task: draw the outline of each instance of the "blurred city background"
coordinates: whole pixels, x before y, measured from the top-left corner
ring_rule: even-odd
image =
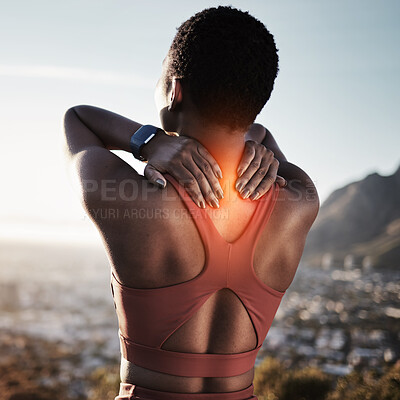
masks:
[[[274,35],[279,50],[280,70],[272,96],[256,120],[272,132],[288,160],[304,169],[316,184],[322,205],[307,242],[298,272],[283,301],[257,360],[255,386],[266,399],[296,399],[290,389],[303,390],[307,399],[347,399],[388,398],[399,388],[391,377],[399,373],[400,281],[400,121],[398,117],[400,68],[400,27],[398,21],[400,5],[397,1],[283,1],[186,2],[98,1],[93,0],[61,2],[40,0],[3,3],[0,19],[0,164],[3,190],[0,200],[0,399],[98,399],[117,395],[119,348],[116,320],[109,283],[109,266],[98,233],[81,208],[66,174],[60,147],[63,113],[74,104],[89,104],[108,109],[143,123],[160,125],[152,97],[164,58],[178,26],[196,12],[208,7],[228,4],[249,12],[264,23]],[[114,151],[141,173],[145,166],[124,152]]]

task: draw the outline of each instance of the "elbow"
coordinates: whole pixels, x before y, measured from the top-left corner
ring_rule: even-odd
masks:
[[[70,107],[65,113],[64,116],[64,123],[65,125],[65,121],[69,118],[70,118],[71,114],[75,113],[74,112],[74,107]]]
[[[64,117],[64,121],[69,117],[71,116],[76,118],[77,116],[79,119],[79,114],[87,107],[89,107],[86,105],[76,105],[71,107],[65,112]]]
[[[75,110],[75,107],[70,107],[65,113],[63,117],[62,123],[61,136],[61,149],[63,156],[66,161],[70,161],[73,157],[73,153],[74,131],[76,130],[76,126],[78,117]]]
[[[65,134],[67,135],[68,132],[72,123],[74,123],[72,121],[76,120],[76,119],[78,116],[76,112],[76,106],[72,107],[70,107],[65,113],[63,119],[63,125]]]
[[[76,105],[74,106],[73,106],[67,109],[67,110],[64,115],[64,119],[67,115],[75,114],[76,116],[76,110],[80,107],[81,107],[80,105]]]
[[[63,117],[62,123],[61,144],[61,149],[65,156],[68,154],[69,145],[68,144],[68,135],[70,131],[72,123],[72,119],[77,117],[74,114],[73,108],[69,108],[65,113]]]

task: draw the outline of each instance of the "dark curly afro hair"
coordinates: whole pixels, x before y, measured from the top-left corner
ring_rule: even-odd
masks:
[[[165,87],[169,90],[173,75],[181,81],[182,85],[188,92],[200,116],[212,122],[234,129],[247,129],[254,121],[270,97],[278,71],[278,54],[273,35],[268,31],[264,24],[246,12],[227,6],[220,6],[216,8],[209,8],[195,14],[178,28],[169,50]]]

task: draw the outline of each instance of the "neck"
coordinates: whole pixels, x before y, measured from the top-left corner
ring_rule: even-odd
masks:
[[[245,146],[245,137],[246,131],[233,131],[228,128],[217,126],[205,125],[200,121],[191,118],[190,122],[182,121],[177,131],[180,136],[186,136],[194,138],[204,146],[217,162],[222,172],[223,177],[220,181],[221,186],[225,193],[229,187],[229,192],[236,193],[235,184],[238,177],[237,173],[237,169],[243,154]]]

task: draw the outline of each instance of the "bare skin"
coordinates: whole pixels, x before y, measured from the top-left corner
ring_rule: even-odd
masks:
[[[192,279],[203,270],[205,259],[204,248],[193,220],[181,216],[176,210],[187,210],[173,186],[168,182],[164,189],[157,188],[108,150],[112,145],[101,131],[82,126],[74,114],[68,111],[65,118],[65,148],[69,162],[81,187],[80,195],[83,206],[100,232],[113,272],[122,284],[135,288],[152,288],[173,285]],[[279,291],[286,290],[294,278],[303,250],[307,234],[318,213],[319,202],[315,187],[306,173],[287,161],[269,132],[260,128],[251,138],[257,143],[269,141],[274,153],[265,152],[259,160],[271,160],[273,153],[280,158],[273,168],[270,185],[274,182],[277,173],[288,181],[288,186],[280,188],[279,196],[273,213],[256,246],[254,258],[254,272],[264,283]],[[226,241],[232,242],[242,234],[257,206],[257,200],[245,199],[237,192],[238,170],[245,165],[244,156],[254,152],[254,148],[246,144],[246,131],[236,132],[234,137],[226,128],[205,126],[194,113],[187,95],[177,80],[169,93],[158,92],[156,101],[164,129],[199,141],[217,161],[223,176],[219,181],[225,196],[219,200],[219,209],[213,209],[207,204],[206,210],[220,234]],[[224,288],[212,295],[194,316],[169,337],[161,348],[174,351],[197,353],[236,353],[255,349],[256,335],[248,315],[238,297],[230,289]],[[254,368],[242,375],[224,378],[179,377],[150,370],[135,365],[121,358],[121,381],[163,391],[194,393],[207,392],[228,392],[244,389],[252,383]],[[128,198],[119,190],[114,189],[112,199],[105,190],[85,190],[85,185],[89,180],[100,182],[113,179],[117,189],[127,180],[140,188],[137,195]],[[257,161],[248,170],[250,185],[253,178],[261,184],[262,180],[256,175],[261,163]],[[169,218],[154,218],[154,211],[164,209]],[[153,154],[150,145],[147,149],[150,166]],[[227,210],[228,218],[219,218],[218,214]],[[138,211],[151,216],[144,218],[134,213]],[[112,209],[112,214],[100,213]],[[258,187],[253,181],[254,191]],[[123,146],[127,146],[122,137]]]

